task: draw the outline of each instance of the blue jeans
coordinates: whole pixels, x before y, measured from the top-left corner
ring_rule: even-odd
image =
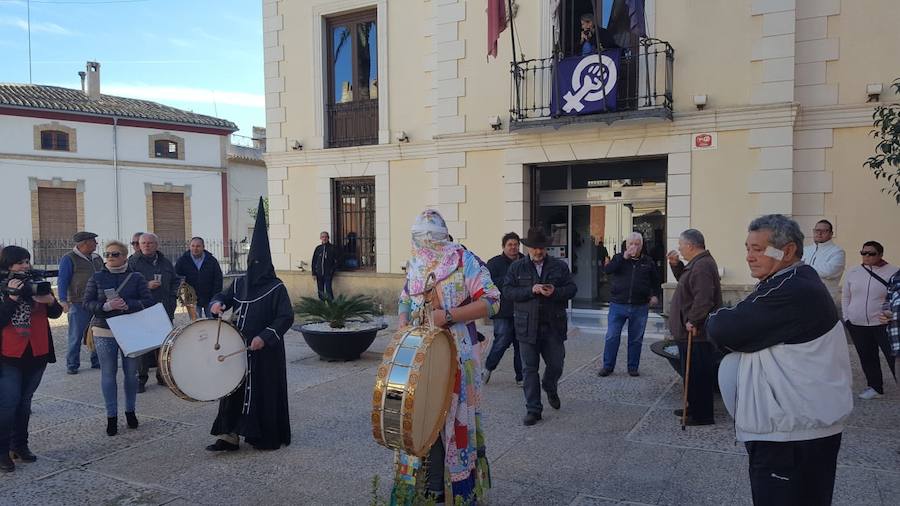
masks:
[[[523,377],[519,342],[515,337],[513,318],[503,318],[497,317],[493,319],[494,335],[494,340],[486,361],[485,367],[488,371],[492,371],[496,369],[506,350],[511,344],[514,348],[514,359],[513,363],[515,373],[516,381],[521,381]]]
[[[605,339],[603,358],[603,367],[611,370],[615,368],[616,359],[620,342],[621,333],[627,321],[628,327],[627,356],[627,366],[629,371],[636,371],[639,366],[643,338],[648,317],[648,304],[638,305],[610,303],[608,315],[608,327]]]
[[[41,381],[46,365],[42,365],[38,367],[20,368],[11,364],[0,362],[0,454],[5,454],[11,450],[17,450],[26,448],[28,444],[28,427],[31,411],[32,398]]]
[[[92,316],[83,306],[81,303],[70,303],[67,315],[68,323],[66,366],[69,371],[77,371],[80,366],[80,354],[83,338]],[[91,363],[92,367],[99,365],[96,351],[91,353]]]
[[[118,415],[117,392],[117,385],[118,359],[121,355],[124,380],[125,406],[125,412],[135,412],[138,380],[137,375],[137,359],[125,357],[114,338],[110,337],[101,337],[95,336],[94,340],[101,366],[101,389],[104,399],[108,418]]]

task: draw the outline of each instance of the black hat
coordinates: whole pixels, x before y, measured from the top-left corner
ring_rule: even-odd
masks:
[[[73,235],[73,242],[77,243],[88,240],[98,237],[98,235],[94,233],[85,231],[80,231]]]
[[[545,234],[542,226],[534,226],[529,229],[527,235],[521,242],[526,246],[532,248],[546,248],[551,245],[551,241]]]

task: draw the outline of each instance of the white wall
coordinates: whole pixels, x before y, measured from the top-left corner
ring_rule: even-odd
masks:
[[[113,159],[113,126],[64,120],[8,116],[0,115],[0,153],[59,157],[66,158]],[[118,160],[175,165],[192,165],[221,168],[224,163],[221,136],[180,131],[118,126]],[[54,122],[67,127],[76,129],[76,152],[34,150],[34,126]],[[158,159],[149,156],[149,136],[165,133],[184,138],[184,160]]]
[[[230,237],[234,240],[242,240],[245,236],[249,239],[248,230],[254,223],[248,212],[249,208],[257,209],[259,196],[267,197],[267,169],[263,166],[242,163],[230,160],[227,167],[228,177],[228,196]]]

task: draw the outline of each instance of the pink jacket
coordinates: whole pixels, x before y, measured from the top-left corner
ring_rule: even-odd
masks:
[[[887,287],[869,274],[862,265],[856,265],[845,273],[841,297],[843,319],[857,326],[874,326],[881,325],[878,318],[887,294]],[[886,281],[898,270],[897,266],[887,263],[881,266],[873,268],[873,272]]]

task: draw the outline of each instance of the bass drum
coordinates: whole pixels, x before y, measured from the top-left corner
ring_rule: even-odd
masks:
[[[171,331],[161,346],[159,369],[163,378],[170,389],[180,398],[191,401],[215,401],[230,394],[240,387],[247,372],[247,354],[242,351],[246,346],[240,332],[230,323],[213,319],[199,319]],[[214,349],[218,341],[219,349]]]
[[[374,439],[381,445],[419,457],[425,457],[436,440],[448,413],[458,369],[457,347],[454,336],[446,329],[419,326],[397,331],[384,353],[382,363],[378,369],[373,396],[372,424]]]

